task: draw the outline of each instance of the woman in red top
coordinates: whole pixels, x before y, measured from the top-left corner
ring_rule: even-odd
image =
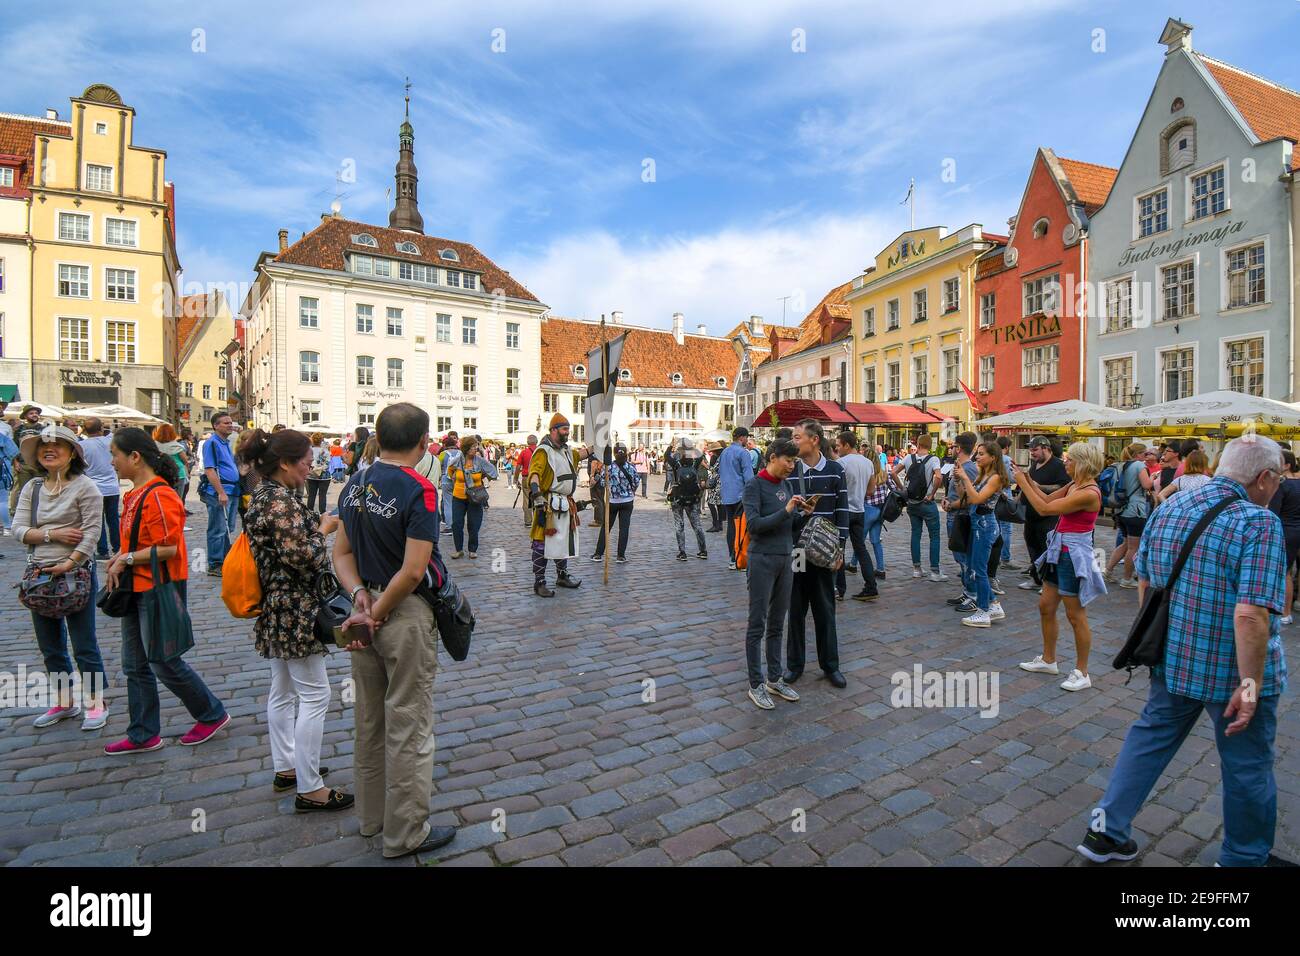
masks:
[[[178,478],[175,462],[163,455],[152,438],[141,428],[124,428],[113,433],[111,448],[113,466],[120,478],[130,481],[134,487],[125,496],[121,520],[121,551],[112,558],[107,569],[108,587],[115,588],[124,577],[129,577],[135,596],[134,606],[122,620],[122,665],[127,679],[129,719],[127,738],[105,746],[105,754],[116,755],[152,751],[162,747],[158,679],[182,701],[197,722],[179,741],[188,747],[204,742],[231,721],[227,712],[196,672],[180,658],[161,663],[149,663],[142,641],[139,594],[154,587],[150,565],[152,547],[184,597],[188,574],[184,536],[184,506],[173,486]],[[138,510],[141,516],[135,550],[130,552],[131,530]]]

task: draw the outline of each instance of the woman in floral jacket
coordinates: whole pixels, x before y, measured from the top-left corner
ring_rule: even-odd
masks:
[[[352,805],[355,797],[322,784],[327,770],[319,765],[324,723],[330,697],[324,647],[313,632],[319,599],[314,587],[318,574],[331,570],[324,536],[335,529],[338,519],[332,516],[319,517],[294,495],[304,487],[315,457],[308,436],[288,428],[270,435],[258,429],[241,446],[240,457],[261,476],[245,513],[244,524],[262,588],[261,612],[254,626],[257,653],[271,661],[272,683],[267,704],[269,734],[275,771],[274,792],[298,791],[294,808],[299,812],[342,810]]]

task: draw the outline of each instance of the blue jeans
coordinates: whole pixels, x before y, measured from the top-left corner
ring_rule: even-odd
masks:
[[[1130,838],[1131,823],[1160,776],[1205,709],[1213,723],[1223,785],[1224,836],[1219,861],[1222,866],[1263,866],[1273,845],[1277,810],[1277,792],[1274,774],[1274,745],[1277,723],[1277,696],[1260,697],[1255,715],[1245,731],[1228,738],[1223,732],[1231,720],[1222,716],[1227,702],[1209,702],[1170,693],[1162,677],[1151,675],[1148,700],[1138,720],[1130,728],[1099,807],[1103,812],[1104,833],[1122,844]]]
[[[988,575],[988,564],[992,549],[1000,533],[996,517],[992,513],[985,515],[971,515],[972,539],[971,549],[966,558],[969,569],[968,573],[973,580],[975,599],[978,608],[982,611],[988,610],[993,598]]]
[[[468,522],[468,551],[477,553],[479,542],[479,534],[483,518],[483,506],[464,499],[452,497],[451,502],[453,540],[456,553],[465,550],[465,527]]]
[[[1005,521],[998,521],[1002,539],[1001,556],[1001,561],[1005,563],[1011,560],[1011,552],[1010,543],[1012,532],[1011,522]]]
[[[921,563],[920,544],[923,524],[929,534],[929,556],[931,569],[936,572],[940,570],[940,529],[938,505],[932,501],[915,504],[908,504],[907,510],[911,525],[911,556],[914,567],[919,567]]]
[[[877,570],[884,571],[885,567],[883,546],[881,540],[881,535],[883,527],[882,509],[869,504],[864,506],[864,529],[875,557],[875,566]]]
[[[215,495],[204,495],[202,499],[208,511],[208,524],[206,534],[208,571],[220,568],[229,550],[231,542],[230,535],[234,532],[239,498],[237,492],[229,494],[227,505],[223,507]]]
[[[97,553],[99,557],[106,558],[118,552],[121,546],[119,536],[120,517],[119,513],[120,495],[104,495],[103,500],[103,516],[100,536],[97,547]]]
[[[69,639],[83,685],[83,695],[91,689],[92,681],[97,681],[97,689],[106,687],[103,662],[96,635],[96,610],[97,575],[95,563],[90,561],[90,598],[84,608],[76,613],[60,619],[46,617],[35,612],[31,613],[36,638],[48,675],[71,675],[73,668],[66,649]]]
[[[122,666],[127,680],[129,721],[127,736],[133,743],[140,744],[160,735],[160,701],[157,686],[158,679],[184,704],[191,715],[197,722],[212,723],[222,720],[226,713],[225,708],[212,693],[199,675],[180,657],[166,663],[149,663],[142,643],[138,596],[135,605],[122,620]],[[177,582],[184,596],[186,582]]]

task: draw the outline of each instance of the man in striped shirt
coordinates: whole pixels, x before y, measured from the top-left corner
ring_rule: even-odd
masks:
[[[817,567],[796,554],[789,614],[786,683],[793,683],[801,676],[805,663],[805,618],[811,606],[815,630],[818,662],[826,676],[835,687],[842,688],[847,684],[839,668],[834,589],[834,574],[843,563],[842,557],[835,568]],[[815,503],[805,505],[794,518],[793,533],[796,543],[813,515],[830,519],[838,529],[841,551],[849,535],[849,511],[846,476],[842,465],[826,457],[823,450],[829,448],[821,424],[808,418],[793,429],[793,439],[800,453],[794,473],[787,480],[793,491],[807,501],[817,495]]]

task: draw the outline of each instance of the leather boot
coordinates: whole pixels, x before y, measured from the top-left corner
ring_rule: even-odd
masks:
[[[555,591],[547,587],[544,582],[535,584],[535,595],[544,598],[550,598],[555,596]]]
[[[567,574],[557,577],[556,583],[558,587],[573,589],[579,587],[581,583],[580,579],[574,578]]]

